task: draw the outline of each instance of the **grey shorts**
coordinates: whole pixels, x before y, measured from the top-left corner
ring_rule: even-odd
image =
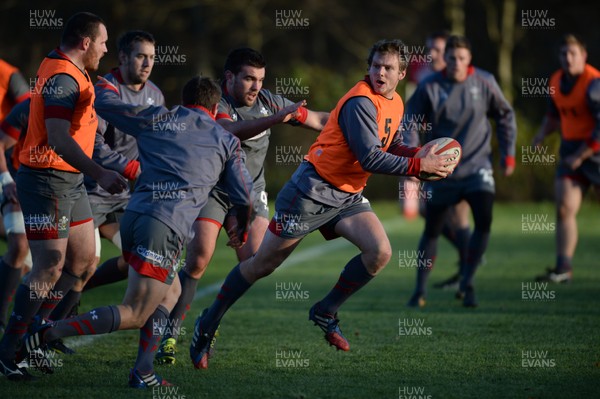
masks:
[[[171,284],[180,265],[183,246],[183,239],[165,224],[150,216],[135,212],[126,211],[122,217],[120,229],[123,254],[124,258],[133,269],[140,274],[152,278],[170,285]]]
[[[196,220],[206,220],[215,223],[220,227],[222,226],[229,212],[233,206],[229,200],[228,194],[217,187],[210,192],[206,205],[201,210]],[[253,202],[256,215],[268,219],[269,217],[269,213],[267,193],[265,191],[255,192],[253,194]]]
[[[92,214],[86,191],[83,182],[83,174],[67,172],[51,169],[34,169],[21,165],[17,177],[17,191],[24,218],[26,235],[29,240],[44,240],[64,238],[68,238],[70,227],[92,221]]]
[[[477,172],[460,179],[444,179],[433,182],[426,182],[425,187],[431,194],[429,197],[428,205],[438,206],[453,205],[461,201],[468,194],[475,192],[486,192],[495,193],[495,183],[492,169],[481,169]]]
[[[97,228],[105,224],[119,223],[123,215],[129,201],[113,202],[108,202],[103,198],[88,194],[92,211],[92,215],[94,220],[94,227]]]
[[[330,206],[314,200],[305,195],[292,181],[288,181],[279,193],[275,203],[275,214],[269,225],[269,229],[273,234],[285,238],[300,238],[318,229],[326,240],[330,240],[339,237],[334,230],[336,224],[343,219],[362,212],[372,212],[369,201],[364,196],[357,196],[354,201],[339,207]]]

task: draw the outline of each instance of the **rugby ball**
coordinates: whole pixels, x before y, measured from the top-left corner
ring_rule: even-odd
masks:
[[[447,155],[449,160],[456,162],[447,168],[452,172],[460,160],[462,155],[462,148],[459,142],[452,138],[448,137],[442,137],[431,141],[430,141],[421,147],[421,149],[415,154],[415,158],[421,158],[425,156],[433,145],[437,144],[438,146],[435,154],[440,155]],[[443,177],[437,174],[424,172],[420,172],[418,179],[429,181],[434,181],[442,179]]]

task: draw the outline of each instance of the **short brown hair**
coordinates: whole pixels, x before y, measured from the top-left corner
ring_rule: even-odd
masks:
[[[87,12],[81,12],[74,15],[67,21],[62,34],[61,44],[69,48],[73,48],[77,46],[84,37],[88,37],[94,42],[99,33],[99,25],[105,25],[104,21],[97,15]]]
[[[183,105],[198,105],[210,109],[220,101],[221,95],[221,90],[218,84],[210,78],[197,76],[188,81],[183,88],[182,93],[182,99]]]
[[[467,50],[471,51],[471,44],[469,40],[465,36],[455,35],[454,35],[449,37],[446,43],[445,52],[447,52],[452,49],[463,48],[467,49]]]
[[[587,47],[585,42],[577,35],[570,33],[569,34],[565,34],[562,38],[560,42],[560,47],[571,45],[575,45],[579,46],[582,50],[587,51]]]
[[[373,45],[370,51],[367,61],[369,68],[372,64],[375,53],[385,53],[398,54],[399,60],[399,69],[401,73],[406,70],[408,65],[407,52],[407,47],[402,41],[397,39],[389,40],[384,39],[377,42]]]

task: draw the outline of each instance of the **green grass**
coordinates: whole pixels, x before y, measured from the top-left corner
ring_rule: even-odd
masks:
[[[550,232],[529,234],[522,233],[521,215],[549,215],[550,222],[554,221],[553,204],[512,204],[496,206],[492,236],[486,256],[487,262],[478,272],[476,283],[480,307],[474,310],[463,309],[450,291],[429,290],[427,307],[421,310],[408,309],[405,305],[413,289],[415,269],[399,268],[399,250],[416,250],[423,225],[422,220],[407,222],[402,219],[395,204],[378,202],[373,207],[385,223],[394,251],[394,256],[385,270],[365,288],[346,303],[340,312],[341,326],[351,345],[351,352],[338,352],[326,344],[319,329],[307,321],[308,308],[330,289],[346,261],[358,252],[342,239],[326,243],[316,234],[309,236],[287,262],[289,266],[258,282],[230,311],[223,320],[215,354],[207,371],[193,370],[187,352],[195,317],[213,301],[214,292],[197,299],[184,325],[186,334],[180,340],[178,363],[173,367],[157,369],[163,376],[177,384],[176,391],[135,391],[127,388],[127,374],[134,361],[137,349],[137,331],[118,332],[88,341],[84,338],[70,338],[66,342],[77,346],[77,355],[63,357],[63,366],[52,375],[27,384],[15,383],[0,378],[0,397],[7,398],[183,398],[399,398],[400,393],[413,398],[571,398],[597,397],[600,388],[600,292],[598,206],[586,204],[579,216],[580,241],[575,259],[574,283],[547,287],[555,294],[551,301],[522,301],[522,286],[554,262],[554,234]],[[221,238],[217,252],[200,288],[222,280],[234,264],[234,255]],[[125,282],[93,290],[83,298],[83,310],[120,301],[124,291]],[[430,281],[439,281],[455,271],[456,255],[447,242],[441,238],[436,266]],[[276,283],[300,284],[305,300],[285,301],[276,298]],[[523,367],[522,353],[547,352],[543,367]],[[421,335],[399,335],[399,320],[422,324]],[[277,367],[286,363],[292,354],[299,359],[298,367]],[[110,255],[109,244],[105,244],[105,257]]]

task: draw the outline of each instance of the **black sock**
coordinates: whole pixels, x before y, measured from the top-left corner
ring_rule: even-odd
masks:
[[[203,319],[206,324],[202,328],[207,332],[214,332],[223,316],[230,307],[249,289],[252,284],[247,281],[242,275],[238,264],[228,275],[225,281],[221,287],[221,289],[215,300],[208,310]]]
[[[49,319],[54,321],[61,320],[67,317],[67,316],[75,305],[78,303],[81,297],[81,292],[70,290],[63,298],[55,308],[50,315]]]
[[[0,325],[6,325],[8,315],[8,311],[17,287],[19,284],[22,270],[10,266],[2,259],[0,259]]]
[[[466,227],[467,228],[459,228],[455,229],[456,245],[459,255],[459,265],[466,263],[469,244],[471,233],[470,228]]]
[[[327,295],[319,304],[319,309],[323,312],[331,314],[335,314],[339,308],[347,299],[371,280],[374,276],[369,274],[362,261],[360,253],[348,262],[340,275],[337,283]]]
[[[469,246],[469,250],[467,260],[465,264],[464,271],[460,286],[461,291],[463,291],[468,287],[472,287],[473,283],[473,278],[478,267],[481,262],[481,258],[486,250],[488,244],[490,233],[488,232],[480,232],[476,229],[472,234]]]
[[[415,292],[424,296],[426,292],[427,282],[430,273],[433,267],[437,253],[437,245],[438,237],[430,237],[425,234],[423,234],[420,241],[418,250],[417,273]]]
[[[556,261],[556,270],[557,272],[562,273],[567,272],[572,270],[572,266],[571,264],[572,258],[564,255],[558,255]]]
[[[63,271],[59,279],[54,286],[48,293],[48,297],[42,304],[37,314],[43,319],[47,319],[56,306],[63,300],[71,289],[79,279],[79,277],[75,276],[66,270],[63,269]]]
[[[14,359],[18,344],[21,339],[27,331],[27,329],[32,319],[37,312],[43,300],[38,298],[36,292],[30,289],[29,285],[20,284],[17,289],[15,296],[15,305],[12,313],[10,317],[6,328],[5,333],[0,342],[0,357],[6,359]]]
[[[127,279],[128,274],[128,270],[126,267],[124,271],[119,269],[118,264],[119,257],[116,257],[109,259],[100,265],[85,286],[83,290],[84,291],[100,286],[109,284]]]
[[[182,290],[177,303],[171,312],[169,318],[169,325],[168,323],[169,331],[165,332],[165,337],[178,339],[179,333],[179,328],[186,315],[189,310],[195,295],[198,283],[198,279],[194,279],[182,269],[179,272],[179,276]]]

